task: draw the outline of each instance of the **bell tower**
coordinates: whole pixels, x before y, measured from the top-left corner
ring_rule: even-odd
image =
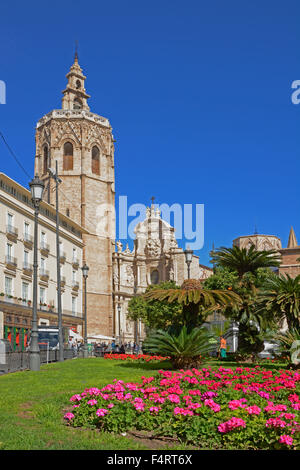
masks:
[[[57,160],[59,177],[62,181],[59,187],[59,206],[60,211],[85,228],[87,232],[84,236],[84,260],[90,268],[87,283],[87,300],[88,336],[101,334],[111,336],[113,331],[112,300],[112,254],[114,250],[115,234],[114,210],[115,206],[114,143],[111,126],[107,118],[91,112],[87,102],[90,97],[85,90],[85,77],[78,62],[78,55],[76,51],[74,62],[66,76],[68,84],[63,91],[62,108],[53,110],[39,120],[36,127],[36,144],[35,173],[45,181],[44,199],[51,204],[55,204],[54,182],[49,178],[48,167],[54,168]]]

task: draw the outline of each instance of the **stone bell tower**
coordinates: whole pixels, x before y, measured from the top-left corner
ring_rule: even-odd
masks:
[[[85,228],[88,233],[84,235],[84,260],[90,268],[87,283],[87,301],[88,335],[111,335],[113,331],[112,300],[112,254],[114,250],[115,234],[114,208],[115,204],[114,171],[114,143],[111,126],[108,119],[91,112],[87,102],[90,97],[85,90],[85,77],[78,62],[78,56],[76,51],[74,63],[66,77],[68,81],[62,97],[62,109],[53,110],[39,120],[36,127],[36,146],[35,171],[45,182],[44,199],[54,206],[55,202],[54,182],[49,178],[48,167],[55,169],[56,160],[58,164],[58,174],[62,182],[59,187],[60,211]]]

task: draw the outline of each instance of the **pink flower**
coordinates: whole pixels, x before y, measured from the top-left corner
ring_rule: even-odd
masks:
[[[267,421],[265,426],[268,427],[285,427],[287,423],[279,418],[272,418],[268,420]]]
[[[106,415],[108,412],[108,410],[106,409],[99,409],[96,411],[96,415],[99,417],[102,417]]]
[[[144,403],[136,402],[138,403],[134,403],[134,406],[137,411],[144,411],[145,406]]]
[[[299,411],[300,411],[300,403],[293,403],[291,406],[294,410]]]
[[[113,402],[112,404],[111,402],[108,406],[109,409],[113,408],[114,406]]]
[[[87,404],[91,405],[92,406],[97,404],[97,400],[96,399],[92,399],[88,401]]]
[[[287,445],[292,445],[293,443],[293,438],[288,435],[282,435],[281,437],[280,435],[279,442]]]
[[[167,398],[173,403],[179,404],[180,402],[180,398],[179,396],[174,394],[169,394]]]
[[[246,424],[245,421],[239,418],[233,417],[228,421],[223,423],[221,423],[218,427],[218,431],[222,433],[226,433],[232,431],[230,430],[240,427],[246,428]]]
[[[74,418],[74,414],[69,412],[64,415],[64,419],[66,419],[70,420]]]
[[[255,405],[251,406],[250,406],[245,409],[247,410],[249,414],[254,414],[259,415],[261,411],[261,410],[258,406]]]
[[[150,407],[149,411],[154,413],[158,413],[161,409],[160,407],[152,406],[154,407]]]
[[[239,400],[233,400],[228,403],[228,405],[229,409],[234,410],[241,407],[245,407],[244,402],[248,400],[245,399],[243,398]]]
[[[80,401],[82,399],[81,395],[77,394],[75,395],[73,395],[70,399],[70,401]]]

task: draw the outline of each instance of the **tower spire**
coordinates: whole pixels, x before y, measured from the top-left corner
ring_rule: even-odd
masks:
[[[65,76],[68,80],[66,88],[63,92],[62,105],[63,110],[84,110],[89,111],[89,107],[87,103],[87,99],[91,97],[86,93],[85,86],[85,82],[86,76],[84,76],[82,69],[78,62],[78,42],[76,41],[74,62],[70,69],[69,73]]]
[[[291,227],[289,235],[288,243],[287,248],[296,248],[298,246],[296,236],[293,227]]]
[[[74,58],[75,62],[78,62],[78,42],[76,39],[75,44],[75,53]]]

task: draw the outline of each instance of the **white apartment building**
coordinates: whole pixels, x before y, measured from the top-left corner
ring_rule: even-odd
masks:
[[[14,349],[23,349],[27,342],[31,327],[32,311],[34,213],[30,191],[0,172],[0,338],[8,338],[11,342]],[[60,258],[63,325],[81,334],[83,333],[83,303],[82,288],[83,284],[81,267],[83,263],[83,243],[82,236],[84,229],[60,212]],[[57,325],[58,320],[57,311],[57,273],[56,250],[56,216],[55,207],[45,202],[41,202],[40,207],[38,234],[38,325]]]

